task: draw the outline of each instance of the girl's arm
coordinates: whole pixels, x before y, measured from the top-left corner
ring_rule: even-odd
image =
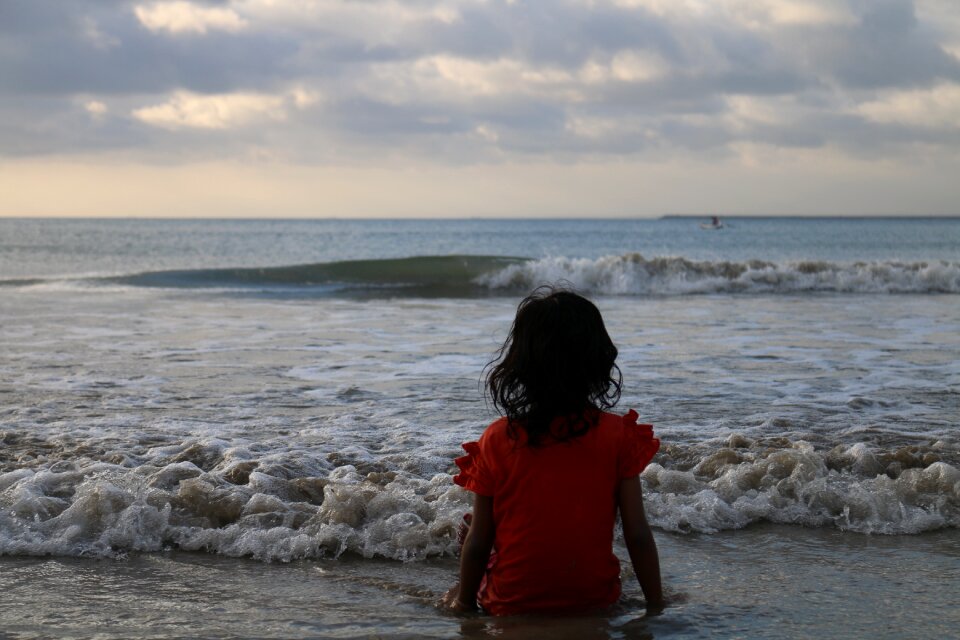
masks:
[[[455,601],[450,605],[452,609],[459,611],[473,611],[477,609],[476,595],[488,563],[494,540],[493,497],[475,495],[472,521],[461,551],[459,591]]]
[[[645,597],[648,610],[657,611],[663,608],[664,604],[657,548],[651,531],[646,519],[643,506],[642,490],[639,475],[621,481],[619,488],[619,507],[623,526],[624,538],[634,570]]]

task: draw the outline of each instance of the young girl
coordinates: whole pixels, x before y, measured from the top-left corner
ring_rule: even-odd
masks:
[[[512,330],[486,380],[493,404],[506,415],[487,427],[479,441],[463,444],[467,455],[456,460],[461,472],[453,480],[475,494],[473,513],[461,551],[460,582],[444,596],[445,605],[457,612],[475,611],[478,603],[491,615],[592,611],[612,605],[620,596],[620,565],[612,550],[616,512],[620,510],[626,546],[650,611],[663,608],[658,552],[644,513],[639,475],[660,447],[650,425],[638,424],[636,411],[621,416],[606,412],[620,398],[621,376],[615,361],[617,353],[598,310],[590,301],[569,291],[540,288],[520,303]]]

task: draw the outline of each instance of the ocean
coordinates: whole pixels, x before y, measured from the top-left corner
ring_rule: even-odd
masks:
[[[653,220],[212,220],[0,219],[0,591],[0,638],[91,637],[433,637],[437,638],[946,637],[960,624],[960,219],[729,218],[722,229],[702,229],[698,218]],[[433,603],[456,578],[456,527],[471,498],[450,480],[462,442],[475,439],[496,415],[483,396],[482,373],[506,336],[518,301],[545,282],[573,287],[595,300],[619,349],[624,385],[619,411],[635,408],[662,440],[662,449],[642,476],[647,514],[657,538],[670,606],[660,617],[645,617],[640,590],[624,562],[624,601],[610,612],[576,619],[456,617],[437,610]]]

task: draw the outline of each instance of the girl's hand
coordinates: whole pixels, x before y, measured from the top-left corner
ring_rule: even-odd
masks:
[[[476,605],[470,605],[462,602],[458,599],[455,599],[449,606],[450,610],[456,613],[476,613],[477,609]]]
[[[445,592],[440,598],[439,605],[445,608],[450,608],[455,601],[456,601],[459,594],[459,584],[456,584]]]
[[[664,590],[663,596],[659,601],[653,600],[647,600],[645,605],[647,614],[652,616],[661,614],[665,608],[686,603],[689,601],[689,595],[684,592],[680,592],[672,590]]]
[[[660,615],[666,607],[666,602],[662,599],[658,601],[646,601],[646,614],[649,616],[653,616]]]
[[[476,604],[470,604],[462,602],[459,598],[459,583],[447,591],[440,599],[440,606],[456,613],[472,613],[477,611]]]

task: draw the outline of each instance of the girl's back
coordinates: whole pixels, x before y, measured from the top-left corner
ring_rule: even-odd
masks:
[[[595,412],[596,425],[577,438],[559,442],[545,442],[536,447],[525,446],[524,438],[512,439],[503,418],[489,426],[478,443],[466,443],[467,455],[457,461],[463,472],[454,480],[472,492],[494,498],[495,562],[488,568],[487,581],[479,599],[485,610],[498,615],[535,611],[596,609],[614,603],[620,595],[619,562],[612,552],[613,532],[617,506],[617,488],[621,480],[638,474],[658,449],[649,425],[637,425],[635,411],[623,417],[608,413]]]
[[[492,614],[589,610],[612,604],[620,596],[619,564],[612,552],[614,522],[618,507],[623,518],[625,542],[649,605],[662,606],[658,556],[643,510],[639,474],[660,446],[649,425],[637,425],[635,411],[622,418],[604,411],[618,402],[622,380],[615,362],[618,351],[608,335],[598,308],[573,292],[540,288],[520,303],[511,331],[486,379],[490,398],[505,417],[492,423],[478,441],[465,444],[468,455],[456,460],[462,471],[454,481],[475,493],[472,523],[461,550],[460,583],[444,597],[455,611],[472,611],[478,602]]]

